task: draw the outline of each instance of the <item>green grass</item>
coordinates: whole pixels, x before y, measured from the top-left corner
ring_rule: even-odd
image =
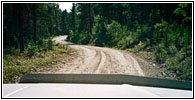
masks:
[[[71,51],[71,50],[69,47],[61,45],[57,45],[59,46],[53,46],[55,47],[51,50],[39,52],[42,55],[44,55],[44,57],[39,57],[35,55],[34,55],[30,57],[29,58],[28,53],[25,53],[17,55],[4,55],[3,60],[3,83],[17,83],[20,77],[25,74],[29,73],[40,72],[44,72],[52,69],[51,65],[53,65],[55,64],[62,59],[66,59],[66,58]]]

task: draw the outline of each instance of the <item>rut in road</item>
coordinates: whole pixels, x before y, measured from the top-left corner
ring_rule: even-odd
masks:
[[[92,46],[82,45],[78,45],[72,44],[74,45],[69,45],[70,43],[65,41],[67,37],[68,36],[58,36],[60,37],[56,37],[52,40],[54,41],[61,44],[68,45],[73,49],[77,50],[78,52],[78,57],[70,62],[69,62],[65,64],[61,65],[60,69],[55,72],[56,73],[73,73],[82,74],[80,73],[87,74],[124,74],[141,76],[145,76],[143,72],[136,59],[132,56],[130,54],[121,52],[121,51],[109,48],[98,47]]]

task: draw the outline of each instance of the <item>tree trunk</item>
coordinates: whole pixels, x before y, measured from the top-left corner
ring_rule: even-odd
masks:
[[[91,16],[92,18],[91,13],[91,5],[89,3],[89,9],[88,7],[89,11],[89,26],[90,24],[89,29],[89,35],[93,34],[92,33],[92,20]]]
[[[18,15],[19,19],[18,18],[19,22],[19,38],[20,48],[20,52],[21,54],[24,50],[24,41],[23,36],[24,30],[23,32],[24,27],[23,29],[24,25],[23,25],[24,23],[23,19],[24,21],[23,17],[24,17],[23,11],[23,7],[22,4],[18,4],[19,11]]]
[[[75,24],[75,4],[73,4],[72,13],[72,24],[74,36],[76,34],[75,31],[75,27],[76,29]]]
[[[34,38],[33,38],[35,46],[36,44],[37,37],[36,32],[37,21],[36,10],[36,4],[33,4],[33,26],[34,30],[33,28],[34,34]]]

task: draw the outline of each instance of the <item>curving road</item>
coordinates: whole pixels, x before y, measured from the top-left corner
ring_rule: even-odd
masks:
[[[68,36],[61,36],[53,38],[53,42],[54,41],[57,43],[68,45],[72,48],[78,51],[78,54],[76,58],[70,62],[69,62],[65,64],[59,66],[61,66],[60,69],[55,73],[76,73],[95,74],[102,74],[100,73],[109,74],[125,74],[141,76],[145,76],[136,59],[129,54],[130,53],[121,52],[121,51],[109,48],[97,47],[93,46],[81,45],[76,45],[65,41],[67,37]]]

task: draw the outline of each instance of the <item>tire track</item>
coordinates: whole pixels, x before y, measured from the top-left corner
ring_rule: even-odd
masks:
[[[130,65],[131,63],[132,65],[133,66],[139,66],[138,62],[130,55],[126,53],[123,53],[125,59],[126,57],[127,61],[131,61]],[[134,68],[134,69],[139,75],[144,76],[145,76],[141,68],[139,67],[131,67]]]
[[[124,53],[118,50],[113,49],[109,48],[97,47],[93,46],[81,45],[68,45],[72,48],[78,51],[78,58],[77,58],[68,64],[64,64],[62,68],[55,72],[70,73],[75,73],[82,74],[80,73],[91,74],[95,74],[93,73],[100,74],[98,73],[107,74],[126,74],[133,75],[144,76],[143,72],[138,63],[130,54]],[[53,39],[55,41],[58,43],[64,44],[66,45],[71,43],[64,41],[65,40],[67,36],[60,36]]]

